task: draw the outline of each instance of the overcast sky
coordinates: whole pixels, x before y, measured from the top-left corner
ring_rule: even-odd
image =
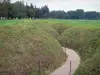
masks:
[[[47,6],[51,9],[49,10],[65,10],[66,11],[80,9],[84,9],[86,11],[99,11],[100,13],[100,0],[24,0],[24,1],[29,3],[33,3],[33,5],[37,5],[37,7],[40,7],[44,5],[49,5]],[[21,0],[11,0],[12,2],[19,1]]]

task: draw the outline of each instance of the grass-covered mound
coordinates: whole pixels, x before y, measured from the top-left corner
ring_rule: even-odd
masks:
[[[92,56],[93,57],[87,60],[83,63],[82,63],[76,72],[75,75],[100,75],[100,53],[96,53],[96,54]]]
[[[60,45],[70,48],[72,48],[78,52],[82,60],[81,64],[82,63],[76,72],[75,75],[100,75],[100,62],[99,57],[100,59],[100,54],[95,54],[98,52],[100,52],[100,27],[98,26],[94,26],[90,25],[92,26],[87,27],[89,26],[85,27],[87,26],[74,26],[70,28],[65,31],[64,32],[61,36],[58,37],[58,41],[62,44]]]
[[[6,75],[39,75],[39,58],[41,61],[41,75],[43,75],[47,74],[51,71],[52,71],[60,65],[65,59],[65,57],[61,46],[56,39],[55,39],[51,36],[51,32],[55,33],[55,34],[57,33],[52,31],[54,31],[51,27],[47,26],[46,27],[46,28],[50,28],[52,29],[48,31],[45,28],[45,24],[43,28],[42,25],[42,24],[35,21],[31,22],[33,21],[24,20],[23,22],[20,22],[15,25],[11,25],[5,26],[0,27],[0,73],[2,73]]]
[[[76,75],[100,75],[100,59],[99,61],[100,57],[100,20],[55,20],[51,19],[49,20],[43,20],[43,22],[46,22],[54,24],[51,26],[61,35],[58,37],[58,41],[62,44],[60,45],[70,48],[72,48],[77,51],[81,58],[81,63],[75,74]]]
[[[66,30],[72,26],[70,25],[66,25],[62,23],[53,23],[52,22],[51,27],[54,29],[58,32],[59,36]]]
[[[99,50],[100,44],[100,27],[96,28],[91,28],[90,26],[90,28],[79,26],[75,26],[73,27],[72,27],[66,30],[62,35],[58,37],[58,41],[64,46],[68,46],[67,47],[75,49],[80,55],[82,59],[83,60],[84,60],[90,57],[95,53],[98,48]]]
[[[57,38],[59,34],[55,29],[51,27],[51,24],[53,23],[46,23],[48,22],[44,23],[46,22],[41,22],[41,20],[37,20],[33,22],[39,27],[42,28],[45,32],[49,33],[52,37]]]
[[[60,45],[70,48],[72,48],[78,52],[81,58],[81,64],[77,71],[76,71],[75,75],[100,75],[100,70],[99,66],[100,60],[97,60],[99,59],[99,55],[100,55],[98,52],[100,52],[100,20],[55,20],[49,19],[51,20],[43,20],[41,21],[49,24],[51,24],[51,25],[59,34],[58,39],[57,37],[58,41],[62,44]],[[96,57],[97,59],[95,59]]]

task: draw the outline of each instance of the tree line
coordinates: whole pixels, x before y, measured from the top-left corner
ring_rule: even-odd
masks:
[[[78,9],[74,11],[70,11],[66,12],[61,10],[56,11],[54,10],[55,11],[50,11],[48,7],[47,5],[46,7],[46,5],[40,8],[37,8],[35,4],[35,7],[32,3],[29,5],[27,4],[25,5],[24,1],[18,1],[14,3],[10,3],[12,2],[9,0],[0,0],[0,19],[16,19],[29,18],[33,19],[33,18],[37,19],[36,18],[40,19],[38,18],[43,18],[48,19],[46,18],[59,19],[100,19],[100,12],[92,11],[88,11],[86,12],[82,9]]]

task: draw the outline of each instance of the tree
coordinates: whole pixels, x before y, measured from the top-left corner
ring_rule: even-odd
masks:
[[[10,19],[14,18],[13,13],[12,7],[13,7],[11,3],[10,4],[10,0],[8,2],[8,9],[7,7],[8,11],[8,13],[7,11],[8,15],[7,18]]]
[[[43,18],[49,18],[49,10],[48,6],[44,5],[46,6],[41,7],[40,13],[40,17]]]
[[[2,1],[0,1],[0,17],[2,17]]]
[[[18,1],[14,3],[13,6],[13,14],[15,18],[19,18],[19,19],[27,17],[26,16],[26,6],[25,6],[23,1]]]
[[[85,14],[83,9],[77,9],[76,12],[77,19],[84,19],[85,18]]]
[[[38,19],[41,18],[42,14],[41,13],[41,9],[39,8],[35,8],[35,19],[38,18]]]
[[[0,17],[5,19],[9,19],[18,18],[18,19],[25,18],[31,18],[31,19],[35,17],[36,18],[44,18],[48,19],[46,18],[62,19],[100,19],[100,12],[93,11],[89,11],[85,12],[84,11],[83,9],[78,9],[74,11],[70,11],[66,12],[61,10],[55,11],[56,10],[52,11],[49,11],[49,9],[47,5],[44,6],[40,8],[38,8],[31,3],[30,5],[25,4],[27,5],[25,5],[23,0],[22,1],[18,1],[14,3],[11,3],[10,0],[0,0]]]
[[[10,5],[10,0],[1,0],[0,3],[0,16],[6,18],[8,17],[8,14],[9,10],[8,9]]]
[[[35,9],[32,3],[31,4],[30,6],[26,5],[26,9],[27,17],[33,19],[31,18],[35,17]]]
[[[58,10],[60,11],[52,11],[50,12],[50,16],[51,18],[60,19],[65,19],[66,17],[67,16],[65,11]]]
[[[100,13],[98,13],[95,11],[87,11],[89,12],[85,12],[85,18],[88,19],[95,19],[99,18],[99,15]]]
[[[97,12],[97,14],[96,19],[100,19],[100,12]]]
[[[68,18],[69,19],[78,19],[78,17],[76,11],[69,11],[67,12]]]

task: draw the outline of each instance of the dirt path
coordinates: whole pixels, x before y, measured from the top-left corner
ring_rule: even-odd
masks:
[[[63,48],[64,52],[66,49],[66,55],[67,53],[68,57],[65,63],[63,64],[65,65],[63,65],[52,73],[49,75],[69,75],[73,75],[73,74],[76,70],[78,67],[80,63],[80,58],[77,53],[73,50],[67,48]],[[71,74],[70,73],[70,60],[71,62]]]

